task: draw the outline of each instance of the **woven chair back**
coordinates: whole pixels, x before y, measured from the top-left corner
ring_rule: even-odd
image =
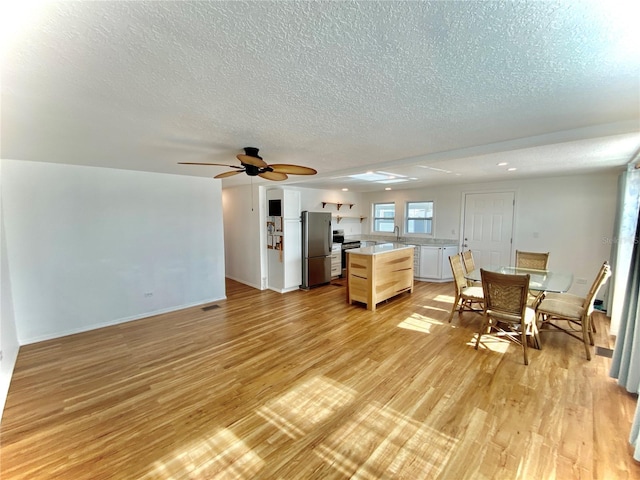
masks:
[[[488,313],[493,315],[514,321],[519,321],[524,314],[526,308],[528,295],[530,275],[512,275],[486,271],[481,269],[482,284],[485,298],[485,308]]]
[[[456,288],[458,293],[461,293],[463,289],[467,286],[467,283],[464,272],[461,259],[459,255],[454,255],[449,257],[449,259],[453,275]]]
[[[540,252],[534,252],[516,251],[516,267],[543,270],[547,270],[549,256],[549,252],[544,253]]]
[[[471,250],[468,250],[461,253],[464,267],[467,273],[471,272],[471,271],[475,270],[475,264],[472,252]]]
[[[588,315],[593,311],[593,307],[596,295],[600,289],[606,282],[612,273],[610,265],[605,261],[601,267],[585,299],[585,303],[583,305],[587,310]]]

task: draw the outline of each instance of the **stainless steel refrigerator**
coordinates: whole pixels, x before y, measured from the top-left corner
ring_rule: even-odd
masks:
[[[302,283],[301,288],[306,289],[310,288],[314,286],[329,283],[331,279],[331,250],[332,244],[331,213],[303,211],[301,216],[302,222]]]

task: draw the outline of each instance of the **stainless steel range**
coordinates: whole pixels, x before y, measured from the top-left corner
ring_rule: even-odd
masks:
[[[343,230],[333,230],[333,243],[341,243],[341,260],[342,276],[344,277],[346,274],[346,251],[350,249],[356,248],[360,248],[361,244],[360,240],[345,240]]]

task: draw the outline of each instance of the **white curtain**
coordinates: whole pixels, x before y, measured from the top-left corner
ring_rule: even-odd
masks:
[[[640,462],[640,402],[636,408],[635,417],[632,426],[630,437],[629,441],[634,448],[634,459]]]
[[[640,218],[639,218],[633,243],[631,262],[618,333],[612,360],[610,375],[618,379],[618,383],[628,391],[634,394],[640,394],[640,304],[639,300],[640,288]],[[634,448],[634,459],[640,461],[640,402],[638,402],[629,440]]]
[[[611,319],[610,328],[610,334],[616,336],[619,330],[629,271],[629,267],[633,249],[633,240],[637,225],[638,214],[640,207],[640,170],[629,164],[627,171],[622,173],[619,179],[618,188],[617,210],[614,227],[614,237],[609,239],[612,245],[610,261],[613,273],[608,285],[607,306],[606,311]]]

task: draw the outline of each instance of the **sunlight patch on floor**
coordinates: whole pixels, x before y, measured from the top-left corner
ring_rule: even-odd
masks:
[[[451,310],[448,308],[440,308],[428,305],[425,305],[421,308],[428,312],[429,311],[437,312],[438,313],[443,312],[447,314],[448,315]]]
[[[438,302],[448,303],[452,305],[453,305],[455,298],[455,296],[451,295],[446,295],[440,294],[435,297],[434,300]]]
[[[396,478],[401,471],[404,478],[435,478],[441,473],[456,445],[457,440],[425,425],[391,408],[370,403],[345,423],[315,449],[315,453],[327,463],[349,478],[372,480],[383,478]]]
[[[511,341],[505,338],[502,338],[488,334],[483,334],[481,338],[480,343],[478,347],[479,350],[488,350],[502,354],[506,353],[509,347],[512,343]],[[466,344],[475,348],[477,337],[476,333],[473,338]]]
[[[292,439],[299,438],[332,415],[353,401],[356,393],[341,384],[320,376],[309,379],[291,391],[259,408],[257,414],[268,422],[276,427]]]
[[[430,318],[416,313],[412,314],[396,326],[406,329],[412,330],[424,333],[431,333],[431,328],[435,325],[443,325],[443,322],[436,320]]]
[[[265,462],[240,439],[227,429],[220,429],[217,433],[211,436],[189,444],[179,449],[166,461],[154,462],[153,469],[142,478],[152,479],[195,478],[208,478],[243,479],[253,478],[263,467]]]

